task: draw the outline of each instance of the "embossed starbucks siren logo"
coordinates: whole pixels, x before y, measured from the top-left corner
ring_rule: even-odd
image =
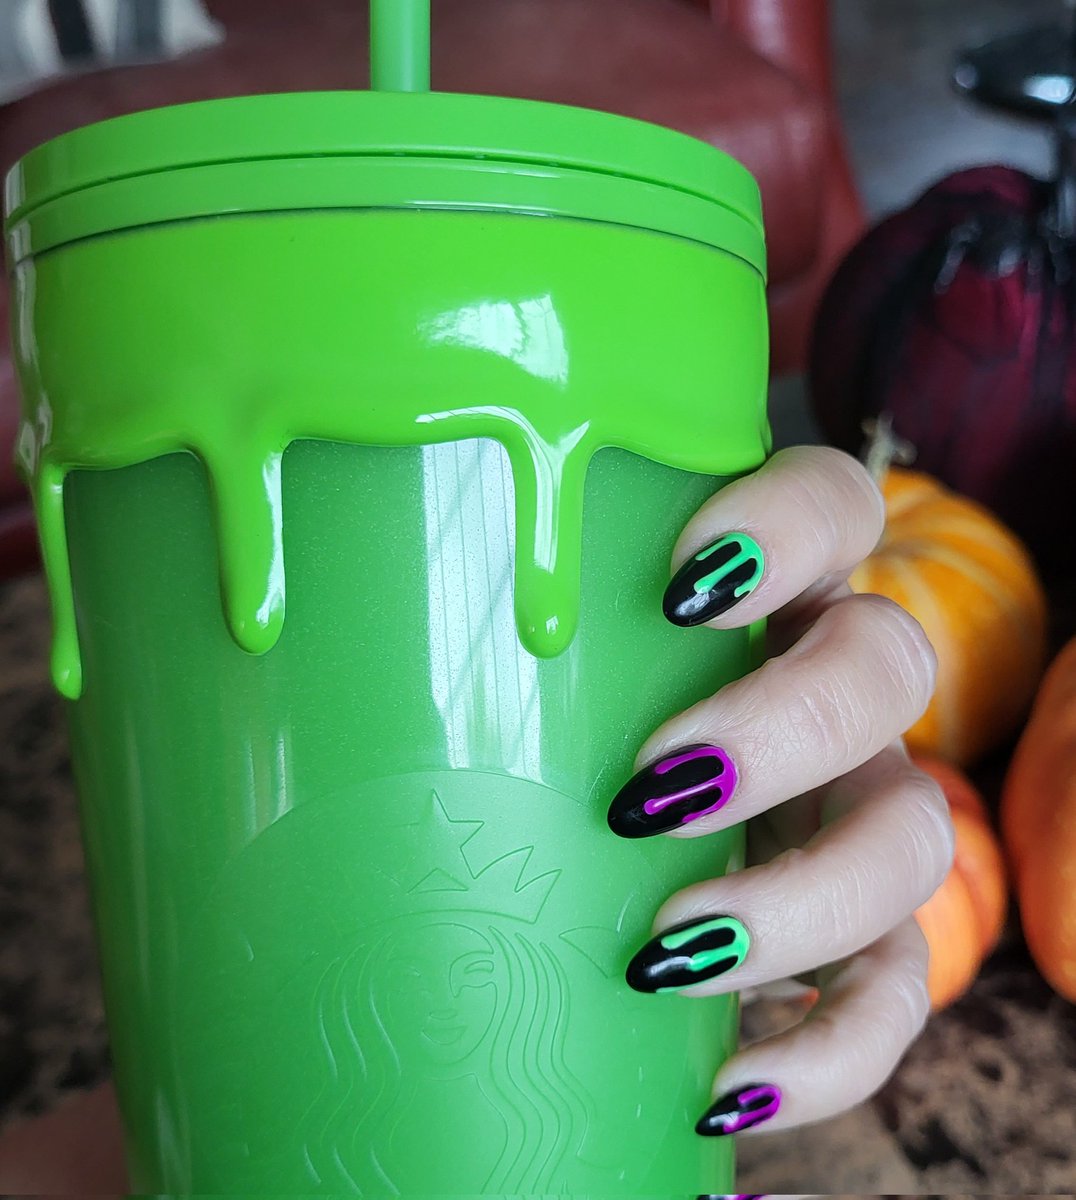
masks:
[[[306,1156],[314,1179],[321,1184],[383,1192],[408,1191],[409,1181],[429,1176],[414,1156],[425,1126],[436,1145],[451,1143],[455,1130],[462,1157],[481,1162],[482,1192],[547,1192],[566,1157],[585,1157],[584,1139],[595,1122],[596,1103],[572,1067],[568,1023],[569,977],[562,957],[578,952],[607,975],[618,951],[615,930],[571,930],[541,919],[561,881],[561,869],[544,869],[532,845],[497,854],[499,839],[485,821],[452,817],[438,790],[430,790],[422,818],[408,826],[412,836],[392,838],[390,857],[380,865],[386,877],[385,912],[321,978],[316,999],[324,1073],[322,1096],[304,1123]],[[598,977],[576,958],[572,985],[579,987],[579,971]]]

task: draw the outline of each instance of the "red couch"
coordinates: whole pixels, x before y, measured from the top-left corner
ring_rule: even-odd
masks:
[[[434,86],[440,89],[508,94],[610,110],[676,127],[730,151],[754,172],[762,187],[768,227],[775,371],[800,368],[817,300],[836,260],[863,224],[861,210],[845,157],[831,80],[828,0],[434,0]],[[229,34],[222,46],[164,65],[107,71],[62,81],[0,109],[0,172],[37,142],[96,119],[174,102],[258,92],[365,87],[366,5],[357,0],[208,0]],[[16,407],[6,327],[7,296],[0,280],[0,578],[33,561],[32,527],[26,501],[10,466]]]

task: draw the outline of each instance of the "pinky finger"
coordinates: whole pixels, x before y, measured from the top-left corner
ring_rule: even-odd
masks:
[[[730,1059],[715,1078],[714,1102],[698,1122],[697,1132],[707,1137],[793,1128],[830,1118],[869,1098],[884,1084],[923,1027],[931,1010],[926,985],[928,947],[913,917],[880,940],[832,969],[822,984],[820,1001],[802,1023],[775,1037],[753,1044]]]

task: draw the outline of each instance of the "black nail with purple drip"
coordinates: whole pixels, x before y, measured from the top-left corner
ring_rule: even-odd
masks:
[[[723,808],[731,798],[738,782],[737,769],[727,752],[717,746],[693,745],[667,755],[638,772],[617,794],[609,808],[608,823],[613,832],[622,837],[632,839],[651,837],[692,823]]]
[[[696,1132],[704,1136],[720,1137],[733,1135],[762,1124],[776,1115],[781,1105],[782,1095],[779,1088],[770,1084],[745,1084],[721,1096],[707,1111],[696,1125]]]

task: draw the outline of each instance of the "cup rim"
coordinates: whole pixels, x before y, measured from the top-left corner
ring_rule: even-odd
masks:
[[[15,260],[87,236],[187,217],[337,207],[461,208],[599,220],[688,237],[739,256],[764,274],[766,268],[760,192],[752,175],[731,156],[697,139],[653,124],[611,114],[536,101],[437,93],[324,92],[250,96],[154,109],[102,121],[64,134],[30,151],[10,171],[4,187],[5,232]],[[316,184],[342,166],[353,171],[348,201]],[[228,170],[245,172],[244,191],[220,186]],[[311,189],[302,197],[295,193],[296,168],[301,168]],[[394,170],[398,183],[386,193],[384,181]],[[187,201],[178,206],[167,197],[179,190]],[[375,174],[383,186],[366,191]]]

